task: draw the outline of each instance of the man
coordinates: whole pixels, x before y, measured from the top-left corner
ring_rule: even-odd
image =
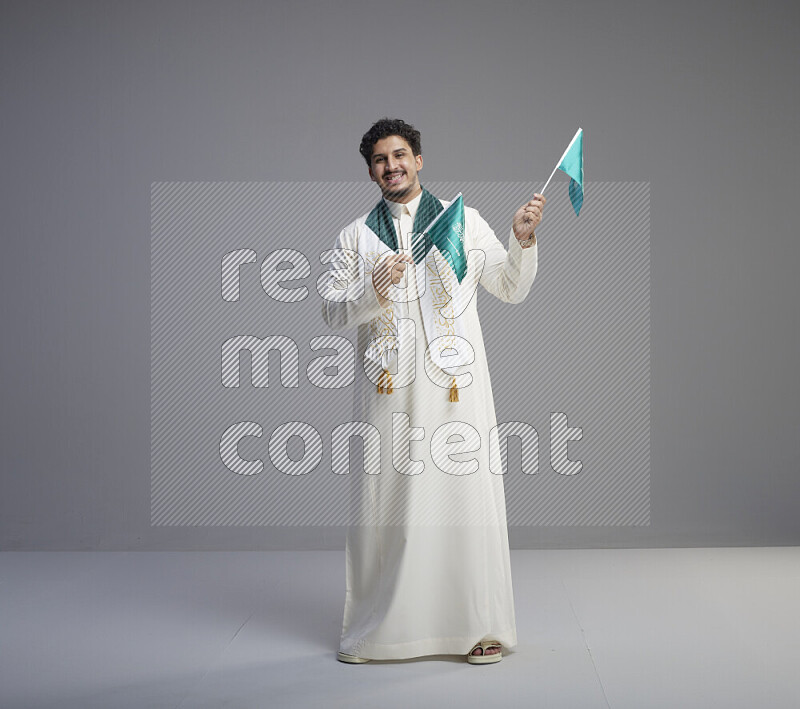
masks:
[[[451,205],[434,197],[418,182],[423,163],[419,132],[401,120],[384,118],[375,123],[362,138],[360,151],[383,197],[373,210],[344,228],[336,241],[336,280],[323,288],[323,318],[332,329],[358,328],[358,356],[368,380],[356,378],[354,418],[369,425],[363,437],[365,472],[352,472],[355,520],[348,529],[346,552],[346,600],[338,660],[352,663],[443,654],[462,654],[473,664],[496,662],[517,643],[502,471],[490,469],[490,461],[500,461],[493,398],[476,304],[477,284],[507,303],[521,303],[531,288],[537,269],[536,227],[541,221],[545,198],[538,194],[513,214],[508,252],[476,210],[464,206],[464,230],[453,241],[463,254],[467,270],[458,283],[422,231]],[[451,348],[437,349],[437,332],[444,332]],[[444,360],[445,351],[453,358],[451,367]]]

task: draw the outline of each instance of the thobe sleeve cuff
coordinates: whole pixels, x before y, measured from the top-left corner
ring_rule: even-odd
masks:
[[[538,252],[539,240],[537,239],[534,243],[527,246],[522,246],[516,236],[513,227],[508,237],[508,252],[514,262],[519,263],[521,270],[529,269],[536,266],[538,259]]]
[[[512,227],[509,234],[508,257],[509,267],[508,271],[516,276],[516,284],[509,298],[509,302],[514,303],[522,302],[530,290],[536,274],[538,265],[538,241],[527,247],[522,247],[514,232]]]

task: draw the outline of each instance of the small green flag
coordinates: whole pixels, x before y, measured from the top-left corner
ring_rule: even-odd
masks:
[[[583,187],[584,179],[583,156],[583,135],[582,130],[580,127],[567,149],[558,166],[558,167],[571,178],[569,184],[569,195],[574,211],[578,216],[583,203]]]
[[[574,211],[578,216],[583,203],[584,194],[583,190],[584,180],[583,155],[583,135],[580,127],[540,192],[543,194],[557,170],[560,169],[570,177],[569,188],[569,195]]]
[[[464,248],[465,222],[464,207],[462,194],[458,193],[450,205],[435,218],[425,230],[426,240],[437,247],[445,258],[455,274],[460,284],[467,271],[467,261]]]

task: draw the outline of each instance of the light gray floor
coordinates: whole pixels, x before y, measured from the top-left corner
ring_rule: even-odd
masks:
[[[344,594],[344,552],[45,552],[0,554],[0,705],[4,709],[47,707],[91,709],[233,707],[549,707],[577,708],[800,707],[800,547],[764,548],[559,550],[511,551],[520,646],[498,665],[472,666],[453,656],[351,666],[336,661]]]

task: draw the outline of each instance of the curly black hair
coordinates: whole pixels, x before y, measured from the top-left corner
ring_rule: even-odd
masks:
[[[421,133],[411,125],[399,119],[392,119],[385,117],[376,122],[363,136],[360,144],[359,151],[364,158],[368,166],[371,167],[371,157],[375,143],[384,138],[395,135],[404,139],[412,149],[414,156],[421,155]]]

